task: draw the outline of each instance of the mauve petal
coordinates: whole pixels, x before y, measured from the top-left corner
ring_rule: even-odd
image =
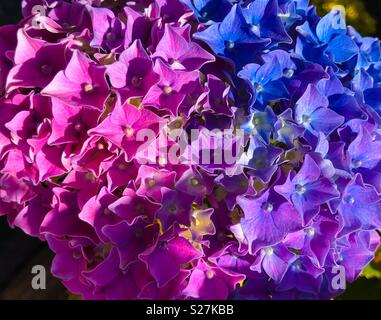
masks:
[[[84,272],[83,275],[96,286],[102,287],[107,285],[111,283],[121,272],[119,265],[119,256],[116,249],[114,247],[110,252],[107,258],[98,265],[92,270]]]
[[[27,35],[27,34],[24,29],[19,29],[17,33],[17,45],[14,57],[14,60],[15,64],[21,64],[34,57],[36,53],[46,42],[42,40],[33,38]]]
[[[50,205],[52,200],[52,193],[48,192],[42,192],[35,198],[29,202],[29,205],[19,212],[14,222],[14,224],[20,228],[26,233],[32,236],[39,237],[40,235],[40,227],[46,215],[51,209]]]
[[[52,274],[60,279],[64,281],[68,281],[76,278],[79,274],[85,262],[81,259],[78,259],[72,251],[65,251],[59,253],[53,258],[51,270]]]

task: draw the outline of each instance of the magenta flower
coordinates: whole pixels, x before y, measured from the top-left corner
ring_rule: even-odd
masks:
[[[200,260],[197,266],[193,271],[191,275],[187,286],[184,290],[184,294],[193,298],[196,298],[204,300],[222,300],[227,299],[229,293],[240,281],[244,280],[244,276],[230,272],[225,271],[217,267],[210,267],[202,260]]]
[[[88,297],[92,296],[88,289],[81,281],[81,273],[85,270],[86,266],[86,260],[78,246],[71,246],[70,241],[66,240],[58,239],[53,236],[48,234],[46,237],[50,248],[56,254],[52,262],[51,270],[53,275],[62,280],[65,285],[70,288],[72,292],[82,292],[84,296]]]
[[[339,193],[334,187],[332,182],[325,178],[321,177],[321,173],[320,169],[311,157],[307,154],[303,166],[299,172],[294,176],[290,173],[284,185],[275,186],[275,191],[282,195],[291,203],[295,206],[302,218],[303,224],[304,226],[320,211],[320,205],[338,197]]]
[[[107,180],[109,187],[112,192],[119,187],[128,185],[130,181],[136,177],[138,171],[133,161],[126,163],[124,155],[120,155],[119,157],[113,160],[107,172]]]
[[[122,20],[126,21],[124,47],[127,48],[136,40],[139,40],[145,43],[149,40],[150,30],[152,22],[146,18],[145,14],[135,10],[131,7],[126,6],[123,10],[123,16]],[[138,6],[143,5],[144,7],[144,2],[148,2],[145,0],[135,4]]]
[[[162,223],[163,230],[168,230],[174,223],[179,224],[187,226],[190,226],[191,220],[192,205],[194,198],[180,191],[168,189],[164,186],[161,190],[162,194],[162,206],[157,212],[157,217]]]
[[[199,170],[195,167],[192,167],[185,172],[184,172],[180,179],[176,182],[176,188],[190,195],[195,196],[202,197],[203,195],[207,195],[211,193],[213,188],[213,183],[214,177],[207,174],[206,172]]]
[[[100,115],[99,111],[97,110],[86,108],[78,108],[68,105],[59,99],[53,98],[52,101],[52,113],[53,117],[51,125],[51,129],[52,131],[48,141],[49,145],[72,144],[79,143],[87,138],[87,130],[95,126]]]
[[[249,252],[255,253],[262,248],[272,246],[280,242],[290,233],[301,228],[301,219],[299,214],[295,207],[286,201],[282,201],[281,196],[277,194],[272,190],[268,190],[259,197],[253,198],[241,196],[237,197],[237,202],[242,209],[245,215],[240,222],[243,233],[248,242],[249,248]]]
[[[99,137],[94,136],[89,138],[83,143],[82,148],[77,154],[71,158],[71,162],[73,166],[76,170],[83,171],[87,171],[97,177],[101,175],[109,162],[110,162],[114,159],[115,155],[112,151],[115,151],[115,146],[113,146],[111,142]]]
[[[229,106],[228,101],[228,95],[231,88],[224,82],[218,78],[212,75],[208,75],[208,86],[207,84],[208,91],[207,100],[204,107],[209,108],[215,113],[224,114],[230,116],[233,114]]]
[[[187,95],[192,93],[197,87],[199,80],[199,75],[197,71],[193,71],[189,72],[185,71],[173,70],[160,59],[157,59],[155,63],[154,70],[160,77],[159,82],[150,89],[142,101],[143,106],[152,106],[160,110],[164,110],[168,111],[172,114],[177,116],[177,111],[183,101]]]
[[[138,219],[131,224],[128,224],[125,220],[117,224],[105,226],[102,230],[104,234],[108,237],[117,249],[120,259],[120,267],[124,269],[133,263],[139,261],[138,256],[149,247],[154,244],[157,235],[159,230],[157,225],[153,225],[148,223],[139,217]]]
[[[38,87],[39,88],[43,88],[49,84],[57,73],[66,67],[65,57],[66,43],[51,44],[42,40],[35,39],[28,36],[24,30],[19,30],[17,35],[18,43],[15,51],[14,60],[15,65],[9,72],[7,80],[7,91],[9,92],[19,87],[30,88]]]
[[[68,32],[79,32],[86,28],[90,29],[91,25],[91,19],[89,14],[85,7],[79,3],[59,2],[54,6],[49,13],[49,18],[53,19],[56,22],[61,25],[62,29]]]
[[[81,211],[78,216],[82,220],[86,222],[93,227],[97,235],[101,241],[107,243],[108,239],[104,233],[102,232],[102,228],[107,225],[112,225],[118,223],[120,219],[112,213],[112,211],[108,208],[110,204],[116,201],[117,198],[105,188],[102,188],[98,195],[93,197],[83,206]]]
[[[109,206],[109,210],[114,213],[125,221],[131,226],[138,218],[142,218],[146,219],[148,218],[152,219],[159,208],[158,204],[150,201],[146,197],[138,195],[133,189],[126,188],[123,193],[121,197],[111,204]]]
[[[144,277],[145,275],[141,270],[141,263],[137,263],[126,269],[121,269],[119,266],[119,257],[116,249],[113,248],[106,259],[100,264],[92,270],[85,272],[84,277],[103,293],[106,299],[112,299],[116,300],[123,299],[135,299],[140,291],[138,280],[145,281]]]
[[[290,263],[294,256],[287,248],[282,242],[274,246],[270,246],[266,247],[261,250],[259,255],[256,260],[250,268],[255,271],[259,272],[263,269],[264,272],[273,280],[277,283],[281,283],[285,275]]]
[[[105,50],[110,50],[118,52],[120,51],[124,44],[124,39],[125,27],[121,20],[115,16],[113,12],[109,9],[105,8],[95,8],[91,7],[89,11],[93,25],[92,27],[93,31],[93,38],[90,44],[92,47],[101,48]]]
[[[162,187],[170,188],[174,187],[175,183],[176,172],[173,171],[161,170],[148,166],[142,165],[139,169],[137,177],[136,182],[141,184],[137,190],[137,194],[141,196],[145,196],[153,198],[155,201],[160,202],[162,195]]]
[[[50,210],[50,205],[49,205],[52,201],[53,193],[49,190],[38,190],[39,192],[37,196],[30,201],[28,206],[27,206],[18,213],[14,221],[14,225],[22,229],[26,233],[32,236],[36,237],[40,237],[40,227],[46,215]]]
[[[199,258],[203,255],[196,249],[185,238],[174,235],[174,229],[168,231],[158,238],[155,244],[139,255],[140,259],[145,262],[149,271],[155,279],[159,288],[165,285],[179,274],[181,266]],[[161,268],[161,265],[165,265],[167,268]]]
[[[153,71],[153,63],[141,44],[140,40],[136,40],[121,54],[118,61],[112,64],[107,67],[107,74],[109,75],[112,86],[118,89],[122,96],[126,98],[135,97],[143,97],[153,85],[157,83],[160,77]]]
[[[144,286],[139,294],[138,298],[146,300],[168,300],[183,299],[183,291],[186,286],[187,282],[187,278],[189,277],[189,271],[182,270],[177,276],[161,288],[157,287],[156,281],[153,281]]]
[[[135,155],[138,150],[139,146],[143,144],[144,141],[141,137],[141,141],[137,141],[137,137],[141,129],[149,129],[157,134],[159,130],[162,119],[152,112],[146,109],[139,110],[139,109],[127,103],[122,105],[118,101],[112,113],[108,115],[106,119],[95,128],[89,131],[89,135],[101,136],[105,137],[117,146],[121,148],[126,152],[126,156],[128,160],[131,160]]]
[[[159,42],[153,55],[153,58],[160,57],[170,65],[173,70],[184,70],[191,71],[200,69],[204,64],[215,60],[214,56],[212,55],[195,43],[190,41],[189,28],[184,32],[188,33],[187,38],[183,37],[178,30],[166,23],[163,37]]]
[[[103,110],[105,102],[109,94],[109,88],[105,78],[106,68],[98,66],[87,58],[86,55],[77,50],[74,50],[71,58],[65,70],[58,72],[52,81],[40,92],[45,95],[57,98],[68,104],[76,107],[85,106],[91,107],[96,109]]]
[[[55,197],[54,208],[47,213],[42,222],[40,232],[43,234],[50,234],[55,236],[62,237],[66,235],[70,236],[83,237],[92,241],[97,242],[97,237],[93,229],[86,223],[80,220],[78,216],[79,210],[77,202],[77,196],[76,194],[61,188],[54,188],[53,191]]]

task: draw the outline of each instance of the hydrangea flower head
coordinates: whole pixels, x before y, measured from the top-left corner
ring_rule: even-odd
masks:
[[[378,39],[363,36],[346,24],[344,11],[335,8],[323,18],[318,16],[308,0],[151,0],[147,1],[49,0],[23,0],[23,19],[18,25],[0,27],[0,216],[6,216],[10,225],[46,242],[54,253],[52,272],[70,292],[91,299],[332,299],[344,290],[333,285],[336,269],[344,268],[346,281],[354,282],[373,258],[380,243],[381,217],[381,49]],[[44,12],[31,14],[37,4]]]

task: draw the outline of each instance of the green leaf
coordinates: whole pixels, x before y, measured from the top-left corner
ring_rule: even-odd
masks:
[[[362,275],[364,277],[368,279],[377,278],[377,279],[381,279],[381,264],[377,264],[373,262],[372,262],[363,270]]]

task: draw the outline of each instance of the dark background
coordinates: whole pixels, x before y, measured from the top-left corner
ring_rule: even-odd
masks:
[[[379,37],[381,35],[380,28],[381,9],[381,5],[380,1],[376,0],[365,0],[363,1],[367,9],[367,10],[370,14],[372,16],[375,18],[378,24],[378,33]]]
[[[10,229],[8,225],[5,217],[0,217],[0,299],[67,299],[69,295],[60,282],[49,273],[50,266],[53,255],[43,242],[25,235],[22,231]],[[349,287],[342,299],[380,299],[381,295],[381,284],[375,279],[368,280],[364,278],[360,278],[357,282]],[[21,0],[0,0],[0,25],[16,23],[21,20]],[[33,276],[30,271],[34,265],[42,265],[46,267],[47,272],[47,290],[34,291],[31,287],[31,281]],[[379,36],[381,39],[381,2],[378,0],[363,0],[367,12],[373,17],[376,22],[377,27],[374,31],[367,35]]]
[[[0,300],[5,299],[67,299],[69,296],[62,284],[50,274],[50,267],[53,256],[46,244],[37,239],[25,235],[21,230],[9,228],[7,221],[5,217],[0,217]],[[21,0],[0,0],[0,25],[14,24],[22,19],[21,8]],[[47,290],[42,290],[36,291],[32,289],[31,282],[34,275],[31,274],[32,267],[36,265],[42,265],[46,268],[47,274]]]
[[[15,23],[21,19],[21,0],[0,0],[0,25]],[[379,0],[358,0],[364,2],[367,13],[375,19],[377,25],[377,29],[369,35],[377,36],[381,38],[381,4]],[[321,0],[310,0],[311,3],[317,3],[321,2]],[[341,3],[340,0],[335,1],[327,0],[324,2],[334,2]],[[356,26],[361,29],[360,25]],[[362,12],[359,13],[362,14]]]
[[[21,18],[21,0],[0,0],[0,25],[10,24],[17,23]]]

